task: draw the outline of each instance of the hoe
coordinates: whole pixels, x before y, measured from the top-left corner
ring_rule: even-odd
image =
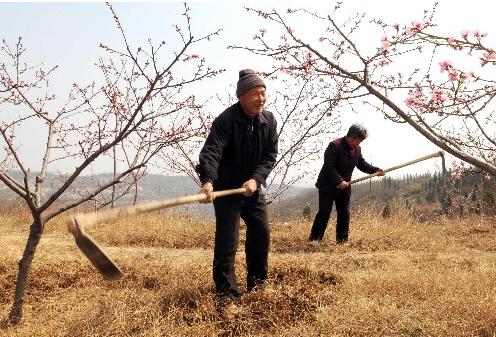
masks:
[[[122,277],[124,273],[89,235],[84,230],[95,227],[98,223],[125,218],[169,207],[200,201],[206,198],[206,194],[196,194],[187,196],[137,205],[90,213],[80,213],[72,216],[69,220],[67,225],[69,230],[73,235],[77,245],[98,271],[102,274],[104,278],[110,280]],[[410,161],[384,170],[385,173],[413,164],[435,157],[441,157],[443,160],[443,171],[444,169],[444,153],[441,151]],[[240,194],[246,192],[245,188],[233,189],[213,192],[215,197],[219,197],[236,194]],[[352,184],[377,176],[377,172],[349,182]]]
[[[137,205],[90,213],[81,213],[71,216],[67,224],[68,229],[73,235],[77,245],[98,271],[102,274],[105,279],[117,279],[124,275],[122,271],[101,248],[85,231],[97,225],[98,223],[125,218],[169,207],[200,201],[206,199],[206,194],[196,194],[188,196],[153,202]],[[219,197],[236,194],[240,194],[246,192],[245,188],[233,189],[213,192],[214,197]]]

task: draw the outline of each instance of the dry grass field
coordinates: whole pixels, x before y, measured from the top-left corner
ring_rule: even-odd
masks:
[[[213,223],[173,213],[156,213],[138,218],[103,224],[89,233],[127,274],[119,281],[105,281],[80,252],[66,229],[63,218],[48,224],[35,258],[30,279],[22,324],[17,327],[8,326],[4,320],[8,315],[12,301],[18,261],[24,248],[29,224],[26,217],[14,212],[0,216],[0,323],[0,336],[291,336],[496,336],[496,228],[494,219],[477,216],[463,219],[451,218],[433,218],[421,223],[397,206],[387,220],[367,210],[352,215],[350,243],[344,246],[334,245],[334,226],[330,223],[325,241],[317,247],[309,246],[306,241],[311,223],[306,221],[272,222],[272,243],[270,257],[270,280],[263,290],[243,295],[240,303],[219,312],[216,308],[211,277]],[[237,261],[238,278],[243,290],[245,284],[244,235],[242,231]]]

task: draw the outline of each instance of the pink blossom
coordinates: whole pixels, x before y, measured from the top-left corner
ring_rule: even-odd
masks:
[[[489,52],[491,53],[487,52],[483,52],[483,58],[480,59],[482,60],[481,65],[483,66],[490,62],[490,60],[495,59],[496,59],[496,53],[493,51]]]
[[[459,171],[455,171],[457,172],[453,172],[451,175],[454,180],[457,181],[461,180],[462,176],[462,173]]]
[[[453,179],[457,181],[461,179],[463,177],[464,167],[464,163],[462,162],[458,163],[454,162],[452,162],[452,167],[454,168],[454,172],[451,175]]]
[[[388,41],[388,37],[389,36],[385,35],[381,38],[381,42],[382,50],[383,48],[386,52],[387,51],[390,45],[390,42]]]
[[[320,37],[319,40],[319,42],[322,42],[320,43],[324,42],[324,37]]]
[[[409,94],[405,100],[406,105],[410,108],[412,104],[414,101],[414,96],[410,94],[410,96]]]
[[[477,37],[475,38],[479,41],[481,41],[482,37],[486,36],[488,34],[482,34],[478,31],[480,30],[474,30],[472,33],[474,37]]]
[[[379,66],[383,67],[389,65],[390,63],[390,61],[385,59],[383,60],[382,60],[379,62]]]
[[[419,22],[413,22],[412,25],[412,27],[407,27],[405,32],[407,36],[408,35],[416,35],[417,32],[423,28],[423,24]]]
[[[194,59],[198,59],[200,56],[197,54],[193,54],[189,56],[187,56],[184,60],[184,61],[188,61]]]
[[[462,37],[466,38],[470,33],[470,31],[468,30],[463,30],[459,33],[463,36]]]
[[[451,35],[448,39],[448,43],[451,45],[454,45],[456,41],[456,38],[452,36]]]
[[[423,28],[423,24],[419,22],[414,22],[413,25],[415,29],[420,30]]]
[[[439,62],[439,64],[441,67],[441,68],[440,72],[442,73],[446,70],[451,67],[452,62],[450,60],[447,60]]]
[[[493,50],[491,53],[485,52],[484,51],[483,55],[486,60],[492,59],[496,59],[496,54]]]
[[[464,71],[466,72],[462,72],[460,76],[461,78],[462,79],[466,81],[470,81],[471,78],[475,76],[474,75],[473,71]]]
[[[454,82],[452,81],[456,81],[458,78],[458,71],[454,69],[449,69],[448,72],[448,77],[449,81]]]
[[[447,101],[448,99],[444,92],[440,89],[438,88],[436,88],[432,91],[431,96],[431,103],[436,104],[441,104]]]

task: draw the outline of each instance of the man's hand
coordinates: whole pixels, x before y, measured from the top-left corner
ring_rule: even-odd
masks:
[[[258,184],[256,180],[255,179],[251,179],[243,183],[242,187],[246,188],[246,192],[242,194],[248,197],[252,196],[255,191],[257,190]]]
[[[345,181],[342,181],[341,183],[337,185],[337,188],[341,189],[345,189],[349,187],[349,183]]]
[[[213,193],[212,195],[213,190],[213,186],[211,182],[205,182],[202,187],[200,191],[197,193],[199,194],[203,193],[204,194],[208,197],[207,198],[199,201],[201,203],[211,203],[215,199]]]
[[[385,174],[385,173],[382,169],[379,169],[377,172],[376,170],[377,176],[384,176]]]

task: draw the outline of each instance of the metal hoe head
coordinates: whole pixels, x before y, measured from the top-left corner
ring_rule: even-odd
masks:
[[[84,232],[83,228],[83,224],[80,218],[76,215],[68,224],[68,229],[74,236],[76,244],[84,254],[105,279],[110,280],[116,279],[121,277],[125,274],[122,271],[91,237]]]

